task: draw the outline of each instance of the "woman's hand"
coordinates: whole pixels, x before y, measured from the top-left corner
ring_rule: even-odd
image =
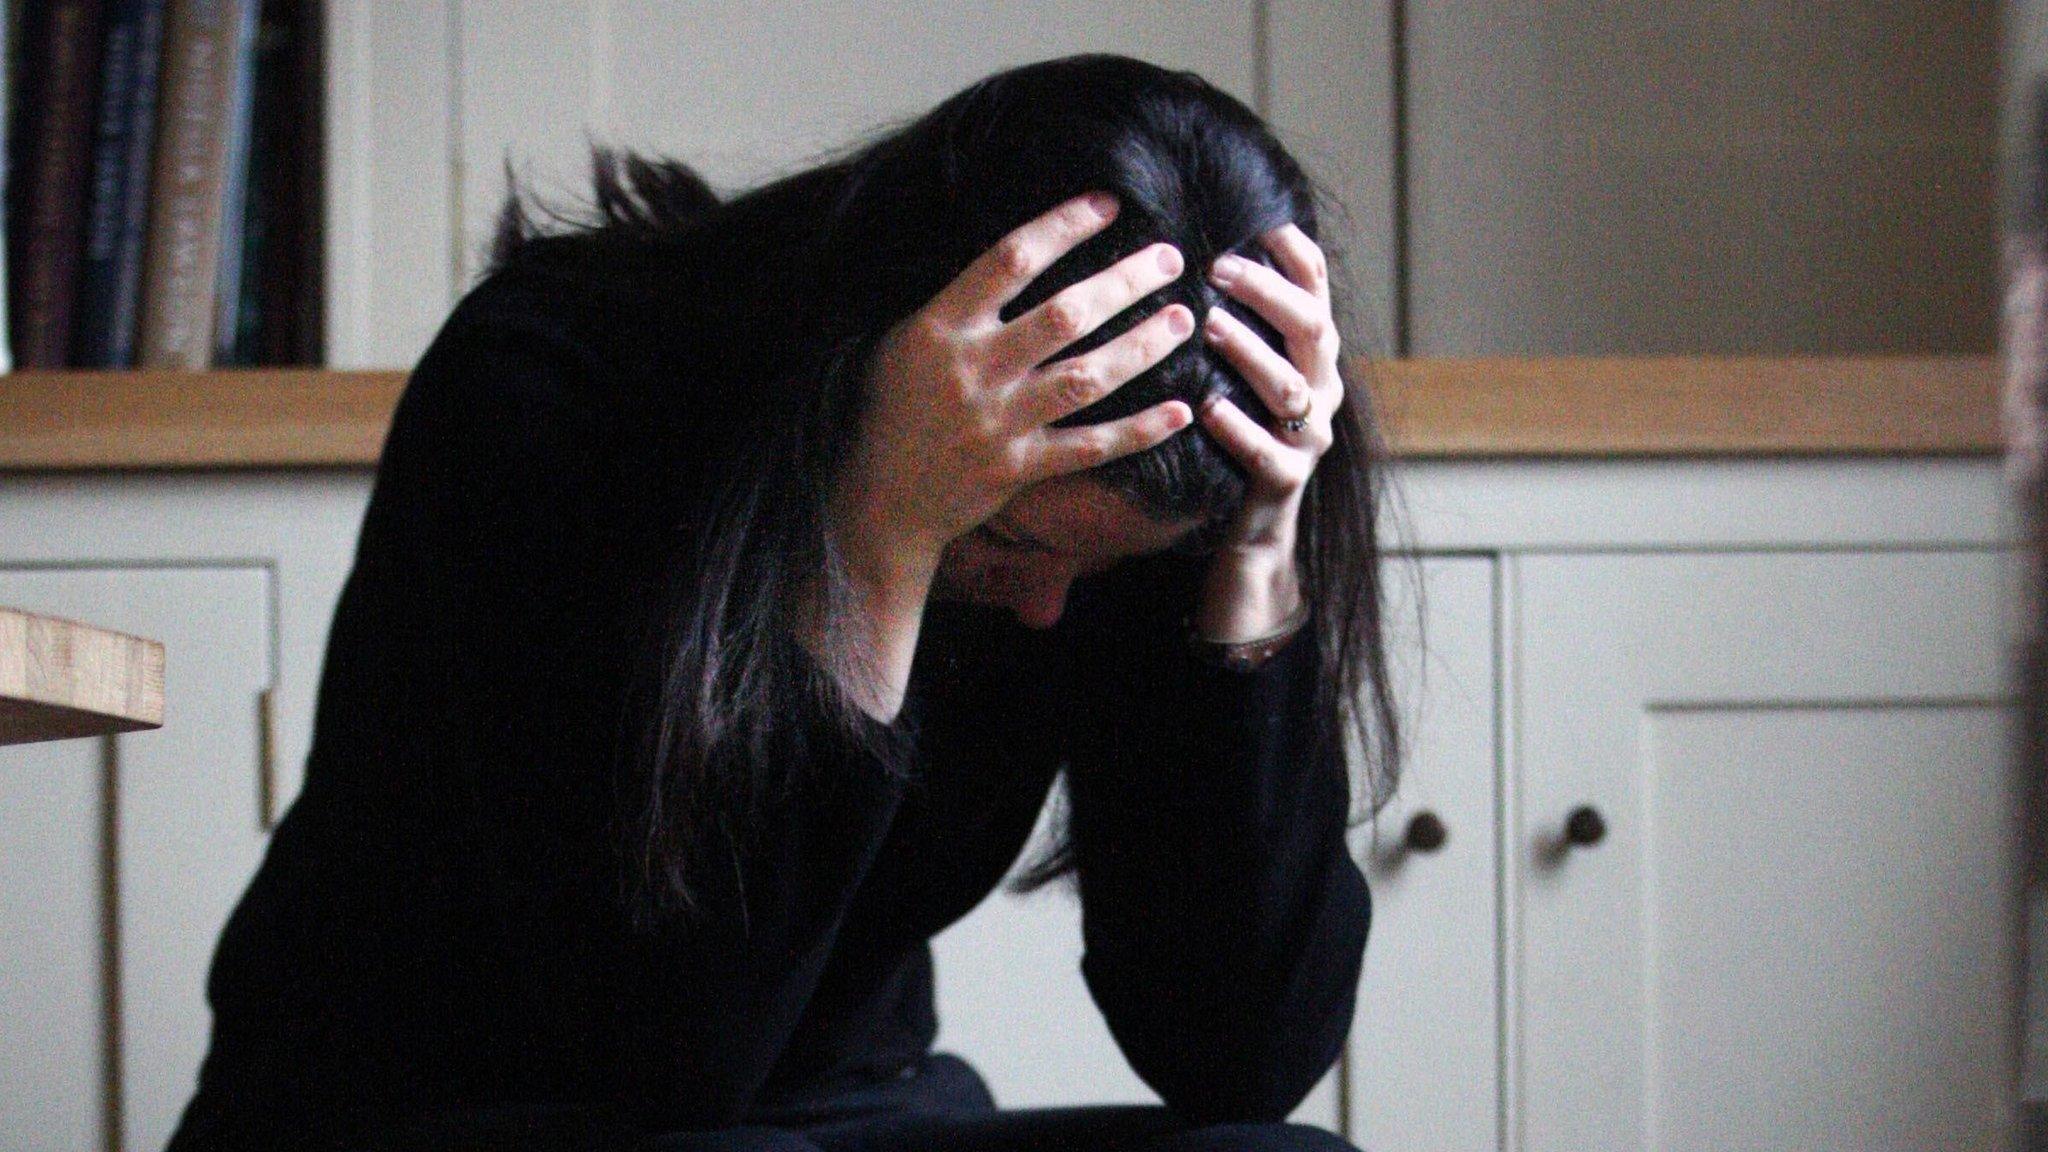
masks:
[[[929,303],[890,331],[879,344],[870,367],[869,398],[852,455],[833,485],[827,527],[858,603],[828,607],[815,581],[798,607],[798,638],[827,664],[868,714],[888,722],[901,707],[927,598],[945,546],[980,525],[1026,486],[1152,447],[1191,424],[1194,415],[1184,401],[1169,400],[1113,422],[1059,429],[1050,424],[1102,398],[1160,360],[1192,334],[1195,318],[1184,305],[1169,305],[1101,347],[1043,367],[1041,362],[1180,275],[1183,257],[1167,244],[1149,246],[1005,323],[999,312],[1059,257],[1107,225],[1117,210],[1113,196],[1079,197],[1022,226],[974,261]]]
[[[1027,485],[1153,447],[1193,421],[1187,404],[1170,400],[1114,422],[1058,429],[1050,424],[1100,399],[1164,357],[1192,333],[1194,317],[1184,305],[1170,305],[1100,348],[1039,367],[1049,357],[1182,273],[1182,255],[1167,243],[1149,246],[1005,323],[998,312],[1059,257],[1106,226],[1117,210],[1114,197],[1100,194],[1073,199],[1017,229],[972,263],[927,305],[890,331],[877,349],[871,369],[869,402],[851,461],[835,487],[832,517],[836,540],[859,576],[880,579],[930,577],[946,544],[980,525]]]
[[[1204,324],[1204,338],[1237,367],[1279,422],[1267,428],[1221,395],[1203,406],[1203,424],[1250,472],[1250,488],[1244,505],[1227,530],[1210,568],[1194,623],[1200,635],[1231,643],[1267,635],[1279,628],[1300,607],[1301,592],[1295,557],[1299,513],[1309,476],[1333,440],[1332,421],[1345,395],[1338,364],[1339,336],[1331,313],[1327,262],[1320,247],[1291,222],[1262,235],[1261,242],[1286,275],[1255,262],[1227,255],[1212,265],[1211,281],[1271,323],[1284,337],[1285,355],[1221,308],[1211,310]]]

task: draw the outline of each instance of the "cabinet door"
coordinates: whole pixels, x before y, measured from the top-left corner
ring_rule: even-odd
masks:
[[[1495,626],[1495,561],[1481,558],[1424,560],[1415,570],[1389,565],[1389,585],[1397,605],[1389,619],[1399,706],[1407,725],[1408,755],[1395,799],[1353,837],[1374,897],[1373,921],[1349,1054],[1348,1135],[1371,1152],[1499,1148],[1498,877]],[[1428,851],[1422,827],[1433,817],[1446,833],[1440,847]],[[1408,846],[1412,827],[1420,846]]]
[[[258,861],[264,838],[260,823],[260,695],[271,682],[270,576],[260,567],[0,569],[0,604],[74,618],[159,640],[166,645],[164,728],[100,739],[0,748],[0,986],[0,1145],[10,1149],[161,1148],[192,1090],[209,1033],[203,983],[218,932]]]
[[[1076,52],[1110,50],[1193,70],[1249,102],[1254,96],[1261,5],[1242,0],[1205,4],[1196,18],[1183,5],[1159,0],[1059,0],[1025,6],[979,0],[939,4],[904,0],[851,5],[653,0],[497,0],[490,4],[459,4],[459,203],[464,223],[458,279],[466,282],[487,242],[505,191],[503,165],[509,160],[552,199],[588,200],[588,142],[593,138],[680,157],[723,191],[748,186],[816,161],[816,156],[924,112],[960,89],[1002,68]]]
[[[2003,557],[1990,551],[1873,552],[1525,557],[1513,562],[1512,776],[1521,791],[1510,821],[1520,974],[1517,1061],[1523,1148],[1533,1152],[1771,1148],[1868,1152],[2007,1147],[2014,1068],[2017,792],[2009,766]],[[1595,843],[1583,816],[1579,843],[1564,836],[1572,812],[1596,811],[1605,830]]]
[[[1371,1148],[1480,1147],[1494,1129],[1494,899],[1491,561],[1457,559],[1389,562],[1388,579],[1398,602],[1392,613],[1404,706],[1417,740],[1417,757],[1403,787],[1414,794],[1381,815],[1379,849],[1386,850],[1409,810],[1429,806],[1451,827],[1444,850],[1401,862],[1375,852],[1370,826],[1353,835],[1374,888],[1375,912],[1352,1052],[1365,1123],[1353,1131]],[[998,894],[936,940],[940,1048],[962,1053],[982,1071],[1003,1107],[1158,1101],[1124,1060],[1080,978],[1079,906],[1064,887],[1054,886],[1025,897]],[[1342,1131],[1346,1114],[1334,1069],[1294,1113],[1294,1120]],[[1426,653],[1416,647],[1416,576],[1424,590]],[[1046,820],[1022,858],[1040,857]]]
[[[1995,345],[1997,84],[2000,6],[1961,0],[1836,5],[1787,0],[1678,0],[1631,5],[1474,0],[1403,5],[1407,77],[1405,150],[1414,350],[1417,355],[1489,355],[1740,352],[1987,352]]]

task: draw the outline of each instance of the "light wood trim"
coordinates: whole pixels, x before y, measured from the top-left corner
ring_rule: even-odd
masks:
[[[1412,358],[1367,366],[1397,455],[1411,458],[1660,456],[1822,454],[1989,455],[1999,452],[1999,365],[1996,357],[1815,357]],[[19,372],[0,378],[0,470],[374,466],[407,373],[284,369],[205,372]]]
[[[160,643],[70,620],[0,607],[0,744],[13,744],[162,727],[164,706],[164,646]]]
[[[1867,357],[1667,357],[1422,359],[1382,362],[1368,369],[1395,452],[1403,457],[1798,455],[1823,454],[1988,455],[2001,451],[1999,360],[1991,356]]]
[[[199,372],[153,371],[22,371],[0,377],[0,469],[240,468],[277,466],[374,465],[407,373],[270,369]]]

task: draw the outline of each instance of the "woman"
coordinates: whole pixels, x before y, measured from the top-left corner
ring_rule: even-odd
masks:
[[[1279,1122],[1332,1063],[1348,1027],[1371,903],[1345,847],[1347,729],[1390,748],[1379,632],[1371,439],[1363,398],[1344,378],[1307,180],[1251,112],[1190,74],[1093,55],[1000,73],[862,150],[721,204],[682,166],[599,157],[599,221],[555,236],[532,235],[515,189],[487,277],[463,299],[413,373],[394,419],[330,640],[305,787],[222,937],[209,983],[214,1043],[172,1148],[683,1147],[869,1148],[1293,1146],[1340,1140]],[[1072,874],[1083,906],[1086,981],[1123,1050],[1167,1106],[1002,1113],[966,1062],[935,1053],[929,937],[970,910],[1007,872],[1062,771],[1071,827],[1025,883]],[[1382,801],[1394,761],[1367,756]]]

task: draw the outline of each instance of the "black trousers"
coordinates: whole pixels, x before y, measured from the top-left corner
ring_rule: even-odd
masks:
[[[1161,1106],[1115,1105],[999,1110],[980,1076],[966,1062],[950,1054],[934,1052],[896,1079],[793,1103],[734,1128],[629,1137],[583,1118],[560,1115],[504,1114],[450,1118],[370,1144],[378,1152],[425,1152],[446,1149],[587,1149],[600,1152],[1359,1152],[1343,1138],[1318,1128],[1288,1123],[1192,1125]]]

